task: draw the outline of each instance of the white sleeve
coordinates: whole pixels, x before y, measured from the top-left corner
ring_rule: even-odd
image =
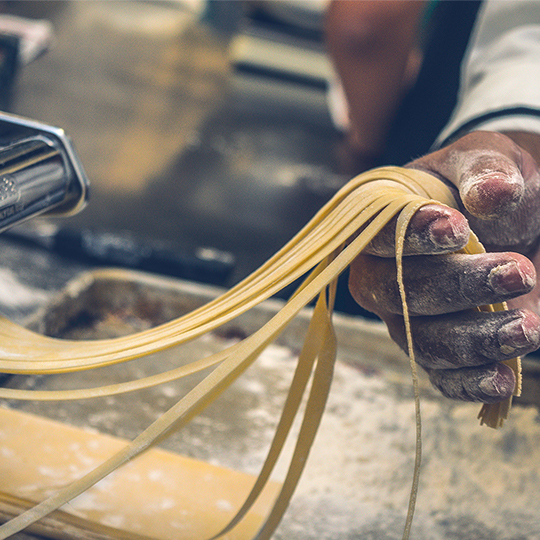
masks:
[[[462,66],[460,90],[456,107],[450,120],[437,139],[436,147],[473,130],[503,131],[507,130],[535,132],[540,133],[540,2],[528,0],[485,0],[479,11],[477,19]]]

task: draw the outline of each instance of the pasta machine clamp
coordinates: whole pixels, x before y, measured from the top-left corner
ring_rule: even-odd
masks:
[[[0,111],[0,232],[16,224],[41,214],[54,215],[72,215],[82,209],[86,203],[88,196],[88,181],[70,139],[62,129]]]

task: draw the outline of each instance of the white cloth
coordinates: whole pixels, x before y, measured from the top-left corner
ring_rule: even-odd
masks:
[[[461,82],[457,105],[449,122],[437,139],[436,148],[449,139],[477,129],[493,131],[517,130],[540,133],[540,0],[485,0],[479,12],[462,66]]]

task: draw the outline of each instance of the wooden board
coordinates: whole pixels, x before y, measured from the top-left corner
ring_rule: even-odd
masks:
[[[130,538],[139,535],[164,540],[202,540],[216,534],[235,514],[255,480],[254,476],[224,468],[155,448],[148,451],[102,481],[68,505],[44,528],[34,531],[58,538],[73,537],[75,530],[78,538]],[[53,493],[95,467],[126,444],[125,440],[73,427],[23,412],[0,408],[0,510],[4,519]],[[246,540],[254,535],[268,512],[280,485],[274,481],[267,487],[254,507],[242,522],[225,537],[230,540]]]

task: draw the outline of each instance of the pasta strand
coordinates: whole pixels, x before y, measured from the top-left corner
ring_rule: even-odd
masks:
[[[168,371],[136,381],[127,381],[101,387],[70,390],[43,391],[0,388],[0,398],[49,401],[91,398],[135,391],[171,381],[213,367],[207,376],[123,449],[89,473],[0,527],[0,540],[19,532],[64,505],[112,472],[161,440],[171,432],[184,426],[212,402],[246,370],[299,312],[314,299],[318,298],[299,359],[273,440],[254,486],[230,523],[210,539],[222,538],[243,519],[265,487],[280,455],[303,398],[307,393],[307,400],[299,433],[282,488],[268,517],[256,536],[258,540],[269,539],[279,523],[295,490],[317,431],[330,388],[337,347],[332,318],[337,278],[391,220],[397,216],[396,239],[396,262],[413,384],[416,422],[416,459],[403,540],[409,539],[417,496],[421,458],[421,425],[418,380],[403,274],[403,244],[408,223],[420,207],[434,202],[457,207],[450,188],[425,172],[387,166],[361,174],[343,187],[296,236],[256,271],[218,298],[182,317],[148,330],[120,338],[89,341],[62,340],[40,335],[5,319],[0,319],[0,372],[19,374],[39,374],[68,373],[113,365],[186,343],[216,329],[246,312],[303,276],[304,281],[280,311],[268,322],[250,336],[220,352]],[[483,406],[479,415],[481,423],[493,427],[500,427],[510,411],[511,399],[500,404]],[[516,395],[521,387],[520,362],[517,358],[506,362],[516,373]],[[464,253],[482,253],[483,248],[473,234]],[[506,310],[504,303],[479,309]]]

